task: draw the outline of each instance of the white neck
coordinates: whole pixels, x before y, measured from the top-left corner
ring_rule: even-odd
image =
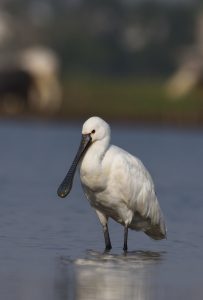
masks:
[[[96,141],[92,144],[85,154],[81,162],[81,168],[80,166],[81,171],[90,172],[94,171],[95,173],[96,169],[99,173],[101,170],[102,162],[105,155],[109,147],[110,139],[110,137],[105,137],[104,139]]]

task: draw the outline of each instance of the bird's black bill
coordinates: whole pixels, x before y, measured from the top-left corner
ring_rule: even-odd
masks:
[[[89,146],[91,142],[91,136],[88,134],[84,134],[83,136],[82,134],[82,139],[77,153],[69,170],[66,176],[63,181],[59,187],[57,191],[58,196],[62,198],[66,197],[70,192],[72,187],[73,181],[73,180],[77,166],[82,156],[85,152]]]

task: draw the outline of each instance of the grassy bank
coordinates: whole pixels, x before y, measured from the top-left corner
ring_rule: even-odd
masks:
[[[104,79],[84,78],[80,79],[68,78],[64,82],[64,100],[61,115],[66,118],[87,117],[91,115],[97,115],[113,119],[120,119],[132,121],[138,121],[160,123],[167,123],[203,125],[203,91],[199,89],[196,90],[179,100],[170,99],[165,90],[163,83],[155,81],[138,81],[134,79]]]

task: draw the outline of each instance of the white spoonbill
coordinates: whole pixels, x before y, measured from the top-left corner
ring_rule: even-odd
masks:
[[[152,179],[150,175],[140,160],[117,146],[110,145],[110,126],[102,119],[98,117],[90,117],[84,124],[82,130],[82,139],[78,151],[72,164],[65,178],[59,187],[57,192],[60,197],[66,197],[71,190],[74,176],[78,164],[80,161],[80,177],[82,186],[85,194],[90,204],[95,210],[103,228],[106,250],[112,249],[108,228],[108,218],[110,217],[124,226],[124,241],[123,250],[127,251],[128,228],[138,231],[142,231],[153,239],[158,240],[166,238],[166,229],[163,216],[156,196]]]

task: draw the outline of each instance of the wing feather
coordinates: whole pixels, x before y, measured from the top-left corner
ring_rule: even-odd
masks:
[[[112,168],[114,169],[111,173],[113,177],[110,181],[111,181],[111,185],[115,185],[113,189],[121,199],[127,206],[132,212],[132,217],[139,215],[144,219],[148,220],[150,225],[149,231],[151,229],[147,234],[149,235],[152,230],[151,237],[155,238],[156,235],[164,235],[165,237],[166,231],[162,212],[161,210],[156,196],[153,182],[151,177],[149,173],[143,164],[138,158],[133,156],[119,147],[112,146],[112,150],[114,154],[114,158],[112,162]]]

